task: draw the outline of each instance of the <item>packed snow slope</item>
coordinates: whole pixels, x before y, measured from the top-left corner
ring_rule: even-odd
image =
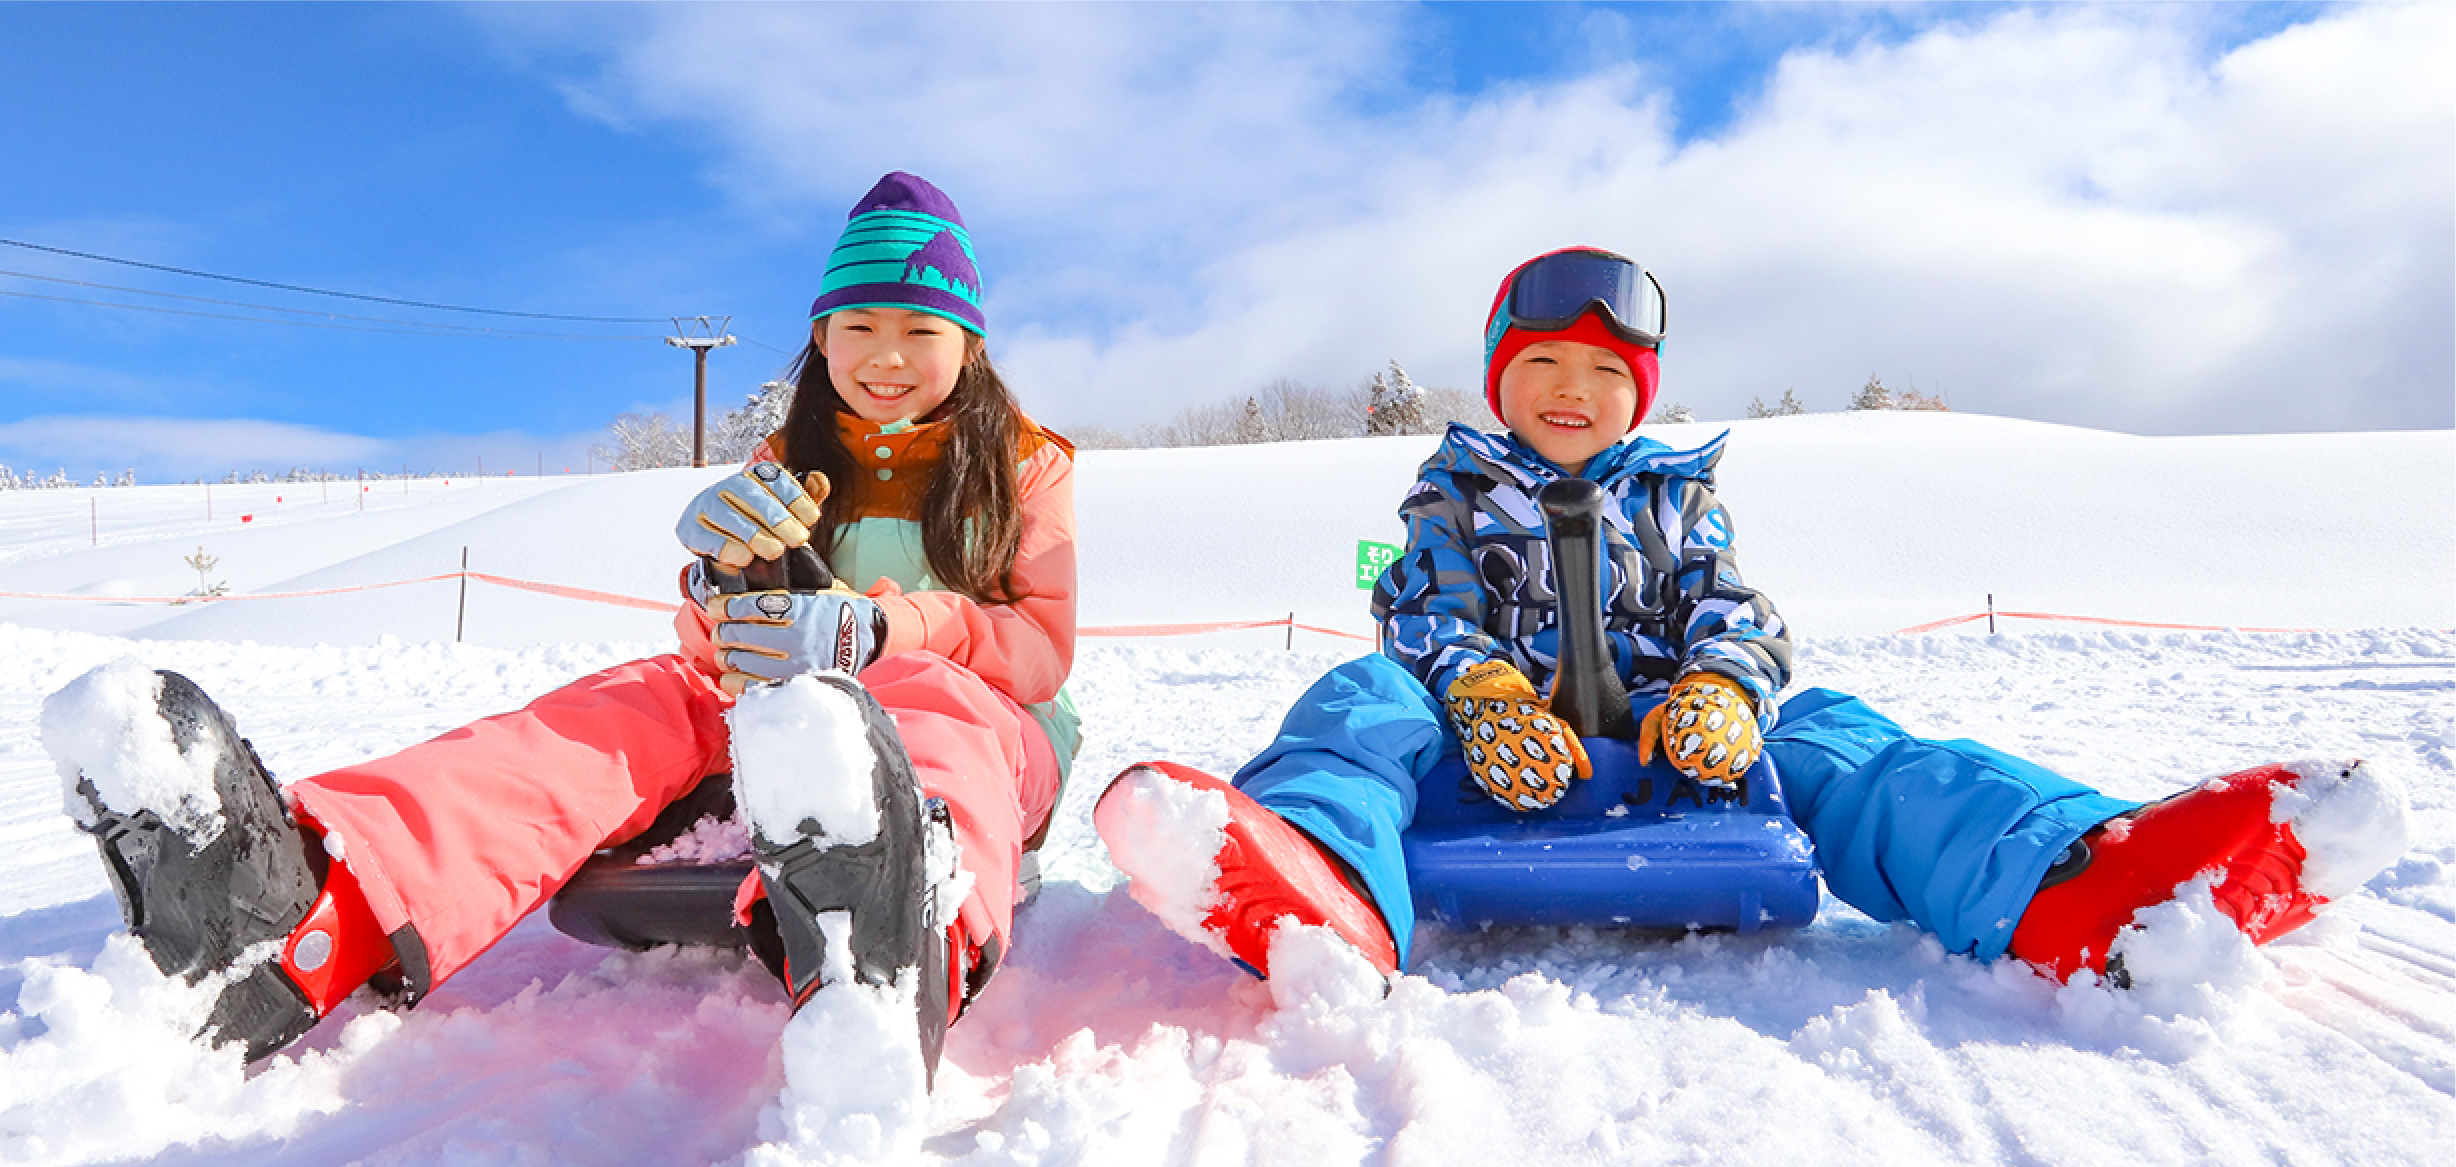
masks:
[[[2265,760],[2362,756],[2411,789],[2417,845],[2316,924],[2266,949],[2210,958],[2207,983],[2128,991],[2051,984],[2012,964],[1981,965],[1829,900],[1808,929],[1749,938],[1552,929],[1421,933],[1409,973],[1388,996],[1336,952],[1298,942],[1267,985],[1169,934],[1120,889],[1087,817],[1104,778],[1160,754],[1226,772],[1262,745],[1294,695],[1356,646],[1304,633],[1086,640],[1071,683],[1088,738],[1046,852],[1050,876],[988,993],[953,1031],[923,1132],[891,1160],[937,1163],[2429,1163],[2456,1153],[2456,434],[2149,439],[1957,415],[1840,415],[1737,423],[1721,473],[1749,573],[1802,632],[1799,682],[1856,691],[1918,733],[1991,741],[2122,796],[2148,799]],[[453,645],[455,584],[183,607],[0,597],[0,1163],[777,1163],[837,1161],[850,1144],[810,1138],[796,1108],[879,1073],[863,1050],[811,1051],[769,977],[731,952],[612,954],[568,941],[534,918],[412,1012],[357,1001],[254,1074],[188,1041],[199,1000],[156,976],[125,937],[92,845],[71,828],[35,727],[41,699],[87,669],[125,655],[188,674],[221,702],[285,781],[411,744],[667,641],[663,615],[471,584],[465,644]],[[714,470],[589,478],[305,487],[215,487],[210,523],[199,486],[0,495],[0,591],[135,597],[189,592],[200,545],[235,593],[350,587],[473,569],[654,599],[673,594],[672,515]],[[1084,455],[1079,468],[1086,625],[1277,618],[1367,632],[1354,542],[1397,540],[1393,511],[1429,438]],[[1991,591],[1999,608],[2282,631],[2183,632],[2026,623],[1901,638],[1891,629],[1980,609]],[[1674,445],[1706,440],[1720,427],[1665,427]]]
[[[2225,627],[2456,627],[2456,436],[2446,432],[2146,438],[1997,418],[1940,413],[1858,413],[1649,428],[1649,435],[1688,448],[1730,429],[1718,490],[1735,520],[1746,573],[1808,635],[1867,635],[1983,609],[1990,593],[1999,608]],[[458,569],[465,548],[472,570],[662,600],[675,596],[674,515],[724,469],[580,477],[465,479],[352,483],[213,486],[209,524],[203,486],[25,493],[0,504],[0,592],[175,597],[200,582],[183,560],[200,548],[219,559],[210,575],[238,593],[322,590],[421,578]],[[1086,454],[1078,464],[1083,624],[1104,625],[1286,618],[1366,635],[1372,629],[1354,573],[1358,540],[1401,542],[1395,506],[1437,439],[1418,437]],[[299,600],[180,608],[0,598],[0,620],[62,630],[303,646],[452,639],[458,589],[444,582]],[[665,616],[471,585],[464,641],[493,647],[659,640],[670,634]]]

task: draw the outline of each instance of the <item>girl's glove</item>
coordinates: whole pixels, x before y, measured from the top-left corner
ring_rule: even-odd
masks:
[[[784,467],[772,462],[759,462],[711,485],[697,495],[677,523],[676,534],[687,550],[739,570],[756,559],[776,559],[789,548],[806,544],[829,489],[824,475],[814,471],[807,478],[807,490]]]
[[[1566,794],[1571,778],[1588,778],[1592,767],[1582,744],[1568,725],[1553,717],[1526,677],[1506,661],[1490,660],[1463,671],[1448,687],[1447,708],[1461,741],[1472,777],[1490,796],[1516,811],[1548,808]]]
[[[713,640],[723,672],[719,684],[737,697],[750,684],[830,669],[856,675],[876,659],[888,631],[882,610],[870,598],[845,590],[818,592],[765,591],[711,596],[706,608],[716,623]]]
[[[1648,713],[1640,727],[1638,743],[1640,764],[1650,763],[1658,745],[1673,768],[1704,786],[1735,790],[1739,777],[1755,764],[1763,749],[1753,704],[1737,683],[1718,674],[1699,672],[1681,678],[1672,685],[1664,703]]]

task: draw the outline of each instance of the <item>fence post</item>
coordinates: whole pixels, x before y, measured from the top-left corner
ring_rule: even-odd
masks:
[[[461,573],[459,579],[459,597],[456,621],[455,644],[461,643],[465,629],[466,597],[467,593],[468,547],[463,546],[461,558]]]
[[[1992,636],[1996,634],[1995,608],[1993,601],[1992,593],[1987,593],[1988,632]]]
[[[1284,651],[1292,651],[1293,645],[1293,635],[1295,624],[1295,613],[1291,611],[1288,617],[1286,640]]]

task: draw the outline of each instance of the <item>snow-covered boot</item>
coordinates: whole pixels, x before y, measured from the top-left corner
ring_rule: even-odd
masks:
[[[1386,922],[1341,864],[1310,837],[1220,778],[1177,763],[1156,761],[1128,768],[1112,782],[1095,807],[1094,822],[1115,863],[1129,878],[1129,893],[1177,933],[1267,978],[1269,936],[1284,921],[1331,928],[1386,976],[1397,969],[1396,949]]]
[[[749,824],[752,846],[782,948],[783,976],[798,1012],[836,985],[859,984],[888,994],[911,993],[924,1074],[933,1079],[950,1014],[949,929],[959,904],[947,900],[956,847],[942,807],[926,807],[911,763],[889,715],[860,684],[841,672],[822,672],[749,688],[730,714],[737,803]]]
[[[2214,905],[2257,945],[2307,923],[2328,902],[2351,893],[2407,849],[2409,838],[2404,790],[2392,779],[2355,761],[2269,765],[2205,781],[2198,787],[2092,829],[2057,865],[2016,926],[2009,952],[2063,980],[2086,968],[2125,985],[2118,938],[2141,909],[2170,901],[2190,881],[2206,876]]]
[[[353,881],[295,817],[252,749],[221,710],[189,679],[124,660],[92,670],[46,700],[43,715],[44,741],[62,775],[66,811],[96,840],[125,920],[162,973],[220,986],[204,1032],[216,1045],[243,1042],[247,1061],[261,1060],[294,1040],[394,957]]]

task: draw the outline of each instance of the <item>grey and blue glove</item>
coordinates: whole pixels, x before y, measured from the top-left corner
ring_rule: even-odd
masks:
[[[789,548],[807,543],[829,489],[824,475],[812,472],[805,487],[789,470],[773,462],[759,462],[708,486],[695,497],[677,523],[676,534],[687,550],[738,570],[758,559],[776,560]]]
[[[722,673],[721,685],[736,696],[751,683],[779,680],[828,669],[856,675],[876,659],[888,633],[883,612],[870,598],[845,590],[817,592],[766,591],[712,596],[706,609],[716,622],[713,639]]]

